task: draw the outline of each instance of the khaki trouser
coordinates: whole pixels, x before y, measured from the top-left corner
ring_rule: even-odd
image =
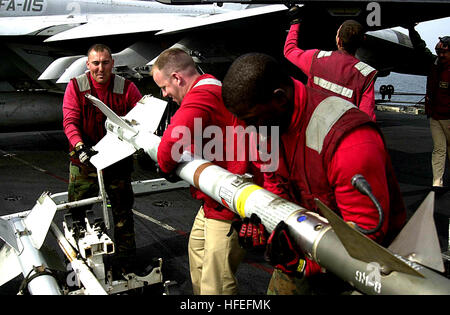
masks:
[[[443,186],[443,178],[445,169],[446,155],[448,155],[450,160],[450,120],[436,120],[430,117],[430,127],[433,143],[432,160],[433,182],[432,186]]]
[[[237,280],[235,276],[236,271],[246,252],[239,245],[237,233],[234,229],[229,238],[227,235],[231,227],[231,221],[204,218],[203,206],[201,207],[194,221],[190,235],[188,248],[190,271],[193,288],[193,293],[197,295],[233,295],[238,293],[238,287]]]

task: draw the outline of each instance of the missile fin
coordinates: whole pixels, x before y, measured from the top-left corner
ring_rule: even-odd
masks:
[[[26,226],[27,230],[31,232],[30,237],[32,241],[33,245],[36,249],[40,249],[45,239],[57,209],[55,202],[51,198],[48,193],[44,192],[37,201],[36,204],[28,215],[24,220],[24,225]]]
[[[17,253],[12,247],[7,244],[5,244],[0,251],[0,286],[8,282],[17,276],[22,272],[20,263],[18,258]]]
[[[8,221],[0,218],[0,238],[4,240],[10,247],[14,248],[17,252],[18,253],[20,253],[19,247],[17,241],[15,234],[15,231]]]
[[[99,171],[133,154],[136,150],[133,145],[127,142],[121,140],[113,133],[108,132],[93,148],[95,150],[99,152],[91,157],[90,161]]]
[[[337,235],[350,256],[354,258],[368,263],[375,262],[379,263],[385,271],[396,271],[421,277],[424,276],[401,260],[386,249],[353,228],[342,219],[318,199],[315,199],[316,205],[320,208],[322,215],[324,215],[331,225],[334,231]]]
[[[163,115],[167,106],[167,102],[157,98],[150,95],[146,95],[142,97],[142,98],[131,111],[124,116],[125,119],[130,122],[136,122],[140,132],[145,132],[154,133],[157,129],[161,121]]]
[[[410,219],[388,248],[389,250],[409,259],[416,262],[441,272],[444,272],[445,270],[442,258],[440,246],[433,216],[434,208],[434,192],[430,192]]]
[[[93,103],[93,105],[100,109],[105,115],[106,117],[119,126],[135,134],[137,133],[137,131],[129,125],[120,117],[105,104],[102,101],[88,93],[84,96],[88,99]]]
[[[108,118],[112,122],[126,130],[132,130],[134,137],[139,132],[140,135],[147,133],[153,134],[157,129],[167,106],[167,102],[149,95],[144,96],[128,114],[122,118],[118,116],[102,102],[93,96],[86,94],[86,97],[92,101]],[[127,157],[135,152],[136,148],[130,143],[125,140],[119,139],[118,135],[108,130],[106,135],[93,147],[98,153],[91,157],[90,161],[97,169],[101,170]]]

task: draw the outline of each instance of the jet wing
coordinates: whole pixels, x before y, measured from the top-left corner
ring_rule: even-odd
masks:
[[[326,16],[319,16],[315,14],[311,14],[305,18],[309,18],[319,25],[324,22],[323,18],[336,17],[341,17],[357,19],[363,16],[365,18],[372,13],[373,7],[379,7],[381,14],[381,25],[370,26],[373,29],[388,28],[407,24],[413,22],[421,22],[440,18],[447,17],[450,7],[450,0],[380,0],[376,1],[370,0],[291,0],[287,1],[283,0],[223,0],[219,2],[226,3],[240,3],[250,5],[258,5],[263,4],[267,5],[282,4],[302,4],[314,8],[318,12],[326,13]],[[216,3],[218,0],[155,0],[166,5],[177,5],[181,6],[188,5],[202,5]]]
[[[50,42],[85,38],[116,35],[146,32],[153,32],[162,30],[165,26],[176,21],[182,22],[194,18],[189,16],[181,16],[167,13],[155,14],[149,13],[147,14],[126,14],[122,15],[114,14],[108,14],[91,16],[86,24],[81,25],[59,33],[46,39],[45,42]]]
[[[97,15],[90,17],[88,23],[70,29],[59,33],[46,39],[45,42],[50,42],[102,36],[107,36],[148,32],[157,32],[158,35],[163,34],[169,34],[229,21],[285,10],[288,9],[283,5],[271,5],[241,10],[237,10],[219,14],[194,16],[186,15],[186,16],[167,13],[154,14],[150,14]]]
[[[46,36],[53,35],[57,33],[80,25],[87,22],[86,16],[75,16],[61,15],[59,16],[45,16],[15,17],[2,17],[0,20],[0,36],[11,36],[34,35],[39,35]]]
[[[245,18],[271,13],[287,10],[287,7],[284,5],[279,5],[271,5],[252,8],[244,9],[246,10],[232,11],[217,15],[212,15],[205,17],[199,17],[195,19],[191,19],[188,23],[181,21],[176,21],[176,23],[171,23],[169,27],[166,27],[161,31],[155,34],[157,35],[166,34],[170,34],[178,32],[220,23]]]

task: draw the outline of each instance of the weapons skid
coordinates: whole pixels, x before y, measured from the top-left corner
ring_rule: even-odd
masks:
[[[100,295],[117,293],[158,283],[162,283],[162,262],[161,258],[146,276],[139,276],[133,273],[126,274],[122,280],[114,280],[104,272],[103,255],[108,255],[114,253],[114,245],[106,233],[109,223],[105,205],[106,201],[104,188],[100,190],[100,196],[72,202],[67,202],[67,193],[56,194],[53,200],[49,193],[43,193],[32,210],[0,217],[0,236],[6,243],[0,251],[0,286],[22,273],[26,281],[28,291],[32,294],[54,295],[58,294],[91,294]],[[102,139],[105,146],[99,149],[100,153],[94,156],[102,166],[97,165],[100,188],[102,185],[102,169],[135,152],[133,145],[122,140],[132,138],[138,134],[145,135],[138,138],[142,141],[156,130],[166,107],[166,102],[158,101],[158,108],[152,101],[152,107],[145,106],[150,97],[145,97],[139,101],[140,106],[128,113],[125,120],[115,115],[108,107],[92,96],[86,95],[96,106],[99,101],[106,116],[113,118],[113,122],[107,121],[108,138]],[[79,290],[67,292],[65,284],[59,285],[55,277],[49,272],[46,254],[40,249],[50,228],[53,234],[76,275],[77,282],[84,286]],[[86,221],[82,233],[74,233],[75,225],[70,223],[70,215],[63,224],[64,235],[53,221],[54,216],[57,210],[65,210],[81,206],[90,205],[103,202],[103,215],[105,220],[100,223],[90,216]],[[166,181],[149,181],[133,185],[141,193],[167,189],[173,187],[184,187],[184,185],[168,185]],[[145,125],[139,125],[136,119],[140,117],[148,117],[150,113],[153,119],[147,120]],[[110,152],[104,153],[109,147],[116,151]],[[123,153],[117,159],[117,152]],[[115,157],[108,159],[108,154]],[[122,145],[119,150],[116,149],[118,145]],[[112,142],[105,143],[105,139]]]
[[[252,183],[249,176],[233,174],[209,161],[185,155],[176,170],[178,176],[243,218],[249,217],[254,213],[258,215],[268,231],[271,232],[282,219],[286,222],[296,243],[308,257],[315,261],[328,271],[348,282],[361,292],[368,294],[450,294],[450,280],[423,265],[401,256],[379,245],[362,234],[348,226],[345,222],[325,206],[320,200],[316,200],[324,217],[286,200]],[[108,116],[107,125],[115,125],[109,131],[116,134],[116,138],[133,146],[135,150],[144,150],[156,163],[158,146],[161,139],[152,132],[135,132],[128,133],[119,126],[127,123],[121,118],[105,109],[104,113]],[[150,97],[145,104],[157,108],[161,106],[161,100]],[[145,125],[146,117],[142,116],[137,119],[138,125]],[[123,120],[118,125],[112,122],[119,120]],[[106,105],[97,103],[100,109]],[[110,147],[109,152],[116,150]],[[433,194],[427,198],[434,198]],[[409,259],[415,255],[409,255]]]
[[[72,225],[63,224],[65,230],[63,234],[52,220],[56,211],[69,209],[103,202],[103,212],[105,227],[109,227],[109,221],[105,206],[106,200],[103,188],[99,196],[71,202],[67,202],[67,192],[54,194],[43,193],[32,210],[4,216],[0,218],[0,236],[6,243],[0,251],[0,286],[6,283],[22,273],[27,282],[28,290],[31,294],[53,295],[60,294],[90,294],[99,295],[120,293],[125,291],[159,283],[163,284],[167,294],[173,282],[167,281],[163,283],[162,270],[162,259],[158,258],[158,264],[152,264],[152,268],[146,276],[139,276],[133,273],[125,275],[122,280],[113,280],[109,274],[105,274],[102,255],[111,254],[114,250],[113,245],[105,232],[89,226],[90,233],[87,238],[76,240],[72,237]],[[60,286],[52,275],[44,273],[48,267],[46,254],[40,250],[49,229],[55,237],[59,246],[70,263],[78,283],[83,286],[78,290],[69,292],[65,287],[66,282]],[[183,182],[172,184],[163,179],[132,182],[134,194],[142,194],[189,186]],[[158,113],[153,122],[144,126],[139,126],[139,132],[143,135],[148,135],[156,129],[166,106],[165,102],[159,101],[159,112],[152,106],[151,113]],[[127,128],[128,134],[133,135],[138,134],[134,130],[136,124],[134,117],[145,116],[149,113],[149,108],[141,107],[126,116],[130,121],[124,123],[134,127]],[[120,150],[116,150],[116,144],[125,144],[126,153],[121,155],[120,159],[129,155],[135,151],[134,147],[118,138],[116,134],[111,134],[115,136],[109,138],[115,143],[104,146],[115,150],[113,154],[115,160]],[[115,162],[107,159],[106,164],[98,168],[99,184],[102,188],[101,169]],[[100,153],[93,157],[101,157],[106,152],[102,149]],[[149,99],[144,97],[139,103],[144,103]],[[118,131],[123,134],[123,124]],[[81,246],[82,251],[75,250]],[[147,139],[141,136],[140,141]],[[103,159],[98,160],[105,163]]]
[[[54,214],[59,210],[65,210],[82,205],[91,205],[102,201],[102,197],[96,197],[74,202],[66,202],[65,194],[57,194],[53,197],[45,191],[38,200],[32,210],[0,217],[0,237],[6,242],[0,251],[0,286],[6,283],[22,273],[27,290],[31,295],[60,295],[64,294],[75,295],[103,295],[120,293],[158,283],[163,283],[162,270],[162,259],[160,258],[146,276],[139,276],[133,273],[123,275],[123,279],[115,280],[111,279],[110,272],[106,273],[103,262],[103,256],[114,253],[114,245],[107,235],[103,222],[97,218],[86,219],[86,225],[80,238],[74,237],[74,225],[63,222],[64,234],[53,221]],[[58,278],[48,262],[53,261],[47,252],[40,250],[49,230],[50,230],[68,261],[72,271],[66,278],[66,283],[58,283]],[[68,289],[67,284],[71,287],[78,286],[78,290]],[[54,201],[58,201],[58,206]]]

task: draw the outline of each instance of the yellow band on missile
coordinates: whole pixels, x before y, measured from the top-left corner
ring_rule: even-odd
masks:
[[[245,218],[245,204],[248,198],[253,192],[257,190],[262,189],[263,188],[257,185],[250,185],[246,187],[245,187],[239,195],[237,199],[236,207],[239,214],[242,218]]]

